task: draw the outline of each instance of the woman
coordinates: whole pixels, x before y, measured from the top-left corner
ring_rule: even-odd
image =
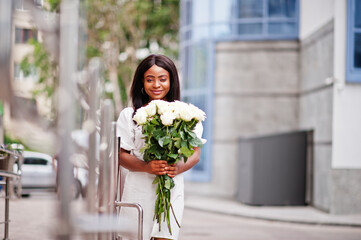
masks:
[[[155,160],[148,162],[144,162],[140,150],[144,145],[141,126],[136,125],[132,119],[137,109],[146,105],[151,101],[161,99],[169,102],[180,99],[180,85],[177,70],[174,64],[168,57],[161,55],[150,55],[141,62],[137,68],[134,76],[131,88],[131,96],[133,107],[125,108],[120,114],[117,124],[117,134],[121,139],[121,149],[119,155],[119,161],[121,166],[129,170],[124,183],[124,188],[122,198],[122,202],[140,203],[144,211],[144,229],[143,231],[144,239],[152,239],[156,240],[167,239],[178,239],[179,232],[179,228],[172,214],[170,216],[172,235],[168,232],[167,223],[162,221],[161,232],[155,219],[153,222],[156,194],[156,185],[152,183],[156,175],[167,175],[173,178],[175,186],[171,191],[171,203],[173,207],[175,215],[180,224],[182,218],[184,205],[184,186],[182,173],[190,169],[199,161],[201,152],[200,148],[194,148],[194,153],[184,164],[183,160],[176,164],[168,165],[166,161],[162,160]],[[120,215],[130,219],[130,224],[137,224],[137,213],[133,209],[121,208]],[[198,124],[194,131],[200,139],[203,129],[201,124]]]

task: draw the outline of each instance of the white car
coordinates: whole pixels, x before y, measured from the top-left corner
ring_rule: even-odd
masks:
[[[32,192],[45,191],[51,191],[55,192],[57,187],[56,174],[57,176],[55,169],[53,165],[52,158],[51,156],[43,153],[36,152],[24,151],[23,155],[24,157],[24,161],[21,168],[22,175],[21,176],[22,194],[27,195]]]
[[[22,185],[21,195],[27,196],[34,192],[42,192],[46,191],[55,192],[57,191],[57,174],[56,170],[57,166],[57,161],[52,162],[54,161],[50,155],[38,152],[23,151],[24,161],[21,168],[21,187]],[[73,194],[73,198],[75,199],[82,195],[84,198],[86,193],[87,175],[87,170],[80,168],[74,168],[74,179],[72,188]],[[14,171],[17,171],[17,165],[14,165]],[[16,183],[15,186],[16,189]]]

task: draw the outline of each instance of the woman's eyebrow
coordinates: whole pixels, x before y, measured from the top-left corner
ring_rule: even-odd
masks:
[[[154,76],[150,74],[149,74],[144,77],[153,77],[154,79]]]
[[[163,77],[167,77],[167,75],[165,74],[158,76],[158,78]]]

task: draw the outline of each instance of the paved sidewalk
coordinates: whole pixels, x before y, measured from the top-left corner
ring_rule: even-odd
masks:
[[[335,216],[324,213],[309,207],[257,207],[244,205],[235,201],[204,197],[199,197],[186,195],[186,208],[182,223],[181,240],[247,240],[251,239],[256,240],[289,240],[291,235],[293,240],[337,240],[341,239],[348,240],[359,240],[361,231],[361,216]],[[57,220],[57,211],[59,208],[55,194],[42,195],[38,194],[29,198],[17,199],[12,199],[10,203],[10,240],[37,240],[41,239],[48,240],[55,240],[55,234],[59,228]],[[1,201],[0,208],[0,223],[3,219],[4,207],[3,201]],[[80,210],[79,206],[84,203],[80,200],[75,202],[74,210]],[[4,225],[0,225],[0,240],[4,234]],[[74,240],[87,239],[80,235],[75,235]],[[294,224],[295,222],[300,223],[311,223],[309,224]],[[273,221],[262,221],[257,219],[271,220]]]
[[[285,222],[310,224],[331,225],[361,227],[361,214],[357,215],[337,215],[329,214],[308,206],[279,206],[275,207],[273,206],[252,206],[243,204],[234,200],[215,198],[202,196],[186,195],[185,200],[185,207],[192,209],[224,214],[249,218],[268,220]]]

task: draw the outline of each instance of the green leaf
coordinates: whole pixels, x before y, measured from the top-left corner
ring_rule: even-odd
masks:
[[[171,183],[169,179],[168,179],[166,180],[165,181],[164,187],[167,189],[170,189],[171,185]]]
[[[175,121],[174,126],[175,129],[179,129],[178,128],[181,123],[181,121]]]
[[[179,139],[177,139],[174,144],[176,148],[179,148],[177,149],[181,148],[181,140]]]
[[[181,138],[180,134],[176,131],[173,131],[172,133],[172,137],[175,138]]]
[[[156,177],[155,178],[152,183],[153,184],[157,184],[159,181],[159,177],[158,176]]]
[[[173,154],[171,153],[166,155],[169,156],[171,158],[176,159],[178,156],[178,154]]]
[[[149,153],[154,154],[156,153],[157,149],[157,145],[152,144],[150,148],[148,150]]]
[[[188,145],[187,141],[183,141],[182,139],[181,143],[181,147],[188,147]]]
[[[158,160],[162,159],[162,154],[161,153],[157,151],[156,153],[155,151],[155,156],[157,160],[158,158]]]
[[[189,144],[194,147],[202,147],[203,144],[201,140],[197,137],[195,138],[193,138],[189,140]]]
[[[193,154],[194,150],[191,150],[186,147],[181,147],[180,149],[181,155],[182,153],[185,157],[189,157]]]
[[[163,147],[170,143],[171,142],[171,138],[169,136],[165,136],[158,139],[159,146],[160,145],[162,147]]]
[[[188,133],[188,140],[190,140],[192,138],[197,138],[196,134],[194,132],[190,131],[186,133]]]
[[[167,147],[169,151],[172,151],[173,144],[173,140],[172,142],[171,140]]]
[[[158,126],[159,124],[159,123],[156,118],[153,118],[151,121],[151,123]]]
[[[151,161],[149,154],[147,152],[143,155],[143,159],[146,163],[147,162]]]
[[[186,135],[184,131],[180,131],[179,133],[182,140],[185,140],[186,139]]]
[[[146,144],[145,146],[140,149],[140,152],[143,153],[148,149],[149,149],[149,145]]]
[[[158,140],[166,135],[166,132],[161,129],[158,129],[154,131],[153,134],[154,138]]]

